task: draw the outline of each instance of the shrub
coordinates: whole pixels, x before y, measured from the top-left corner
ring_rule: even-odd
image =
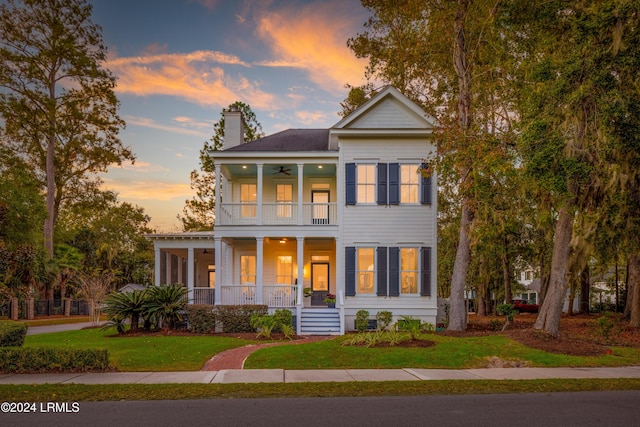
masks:
[[[381,311],[376,314],[377,328],[380,330],[387,330],[392,321],[393,317],[393,316],[392,312],[388,311]]]
[[[266,315],[268,311],[268,307],[265,305],[241,305],[239,306],[215,306],[214,311],[217,321],[222,325],[223,333],[254,332],[255,330],[251,325],[251,318],[253,314]]]
[[[35,372],[62,372],[95,371],[104,371],[108,369],[109,365],[109,357],[107,349],[80,349],[58,348],[40,348],[6,347],[0,349],[0,372],[22,373]]]
[[[276,321],[276,327],[274,331],[276,332],[281,331],[279,332],[284,332],[283,327],[289,326],[293,328],[293,315],[291,311],[287,309],[277,309],[273,315]]]
[[[130,329],[134,331],[138,330],[140,318],[144,316],[145,305],[147,302],[147,289],[142,290],[134,290],[130,292],[113,292],[105,298],[103,312],[109,316],[108,321],[104,328],[112,327],[116,327],[119,333],[125,332],[124,321],[130,319]]]
[[[270,315],[266,315],[252,314],[250,322],[252,328],[253,328],[258,332],[257,337],[263,336],[266,339],[270,340],[272,337],[272,333],[278,324],[275,316]]]
[[[499,304],[496,309],[497,313],[500,315],[504,315],[506,319],[504,326],[502,327],[502,331],[504,331],[512,320],[517,312],[513,304]]]
[[[291,340],[295,334],[295,332],[294,328],[292,324],[288,325],[286,324],[281,324],[280,326],[285,338]]]
[[[597,334],[606,342],[610,342],[613,334],[614,336],[617,332],[616,329],[618,325],[618,320],[615,314],[611,312],[604,312],[603,315],[596,320]]]
[[[23,345],[27,331],[28,325],[23,322],[4,321],[0,323],[0,347],[19,347]]]
[[[148,289],[148,294],[143,310],[152,322],[161,327],[171,329],[175,329],[179,321],[182,321],[187,303],[187,298],[188,289],[180,284],[169,285],[153,286]]]
[[[363,332],[367,329],[369,321],[369,312],[366,310],[359,310],[356,314],[355,324],[356,328],[359,332]]]
[[[188,305],[186,308],[187,315],[189,320],[189,327],[192,332],[197,333],[207,333],[214,332],[216,328],[216,315],[212,306],[210,305]]]
[[[397,329],[400,331],[409,332],[411,340],[418,339],[418,338],[422,330],[422,323],[420,319],[415,318],[411,316],[401,316],[400,320],[397,323]]]

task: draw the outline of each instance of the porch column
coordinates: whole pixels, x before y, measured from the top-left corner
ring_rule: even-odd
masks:
[[[177,269],[177,283],[183,284],[184,285],[185,284],[183,278],[183,257],[179,256],[177,256],[178,260]]]
[[[223,279],[223,272],[221,258],[222,260],[222,249],[221,238],[217,237],[214,237],[214,250],[216,278],[216,285],[214,291],[214,297],[215,305],[219,305],[222,304],[221,292],[221,288],[225,283]]]
[[[195,263],[194,258],[194,248],[190,247],[188,248],[187,267],[187,277],[188,299],[189,303],[193,303],[194,295],[194,267]]]
[[[171,284],[172,276],[172,258],[171,254],[167,252],[165,255],[166,260],[165,267],[165,284]],[[159,283],[162,284],[164,283]]]
[[[221,178],[220,166],[217,162],[214,167],[215,167],[215,194],[214,217],[214,224],[224,225],[222,221],[220,221],[220,217],[218,214],[220,208],[222,183]]]
[[[263,225],[263,213],[262,215],[263,209],[263,164],[259,163],[257,165],[257,207],[256,211],[257,219],[257,225]]]
[[[296,296],[297,305],[303,306],[304,301],[303,297],[304,279],[304,237],[300,236],[296,236],[297,246],[297,264],[298,268],[297,277],[297,290],[296,288],[297,298]]]
[[[161,280],[161,252],[160,248],[155,247],[154,250],[154,285],[158,286],[160,284]]]
[[[303,172],[304,164],[297,164],[298,176],[298,214],[297,225],[303,225],[303,193],[304,195],[303,188]]]
[[[263,288],[263,237],[256,237],[256,300],[256,304],[263,304],[263,294],[262,296]]]

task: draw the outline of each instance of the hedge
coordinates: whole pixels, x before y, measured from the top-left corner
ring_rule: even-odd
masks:
[[[78,349],[56,348],[5,347],[0,349],[0,372],[9,373],[22,373],[69,372],[106,371],[109,367],[108,349]]]
[[[216,327],[216,314],[212,305],[188,305],[186,308],[190,332],[205,334],[215,332]]]
[[[0,347],[21,347],[24,342],[28,327],[26,323],[22,322],[8,321],[0,321]]]
[[[268,312],[268,306],[264,305],[241,305],[237,306],[215,306],[214,311],[217,320],[222,326],[223,333],[251,332],[255,332],[255,329],[251,327],[251,316],[255,314],[262,315],[266,315]]]

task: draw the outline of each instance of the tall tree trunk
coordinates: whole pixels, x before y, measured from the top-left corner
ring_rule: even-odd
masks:
[[[469,231],[474,217],[469,196],[464,196],[462,200],[459,238],[452,278],[450,302],[451,306],[450,320],[448,330],[462,331],[466,329],[467,323],[467,308],[465,303],[464,294],[466,279],[471,255]],[[458,86],[457,102],[458,110],[458,124],[462,137],[466,137],[471,125],[471,115],[470,70],[467,63],[467,49],[465,35],[465,22],[470,0],[458,0],[458,6],[454,23],[454,41],[453,64],[457,76]],[[471,181],[471,165],[462,169],[460,176]]]
[[[464,294],[466,283],[466,278],[471,256],[469,230],[472,220],[472,213],[467,199],[464,199],[462,203],[461,226],[460,224],[459,240],[453,272],[452,278],[450,304],[451,309],[448,330],[461,331],[465,331],[467,324],[467,309]]]
[[[54,160],[55,156],[55,136],[51,136],[48,141],[46,155],[46,181],[47,185],[46,194],[46,208],[48,214],[44,224],[44,239],[45,251],[48,259],[53,259],[53,248],[54,244],[53,239],[54,226],[55,188],[55,164]]]
[[[559,327],[562,310],[562,306],[565,298],[569,275],[568,265],[570,252],[570,243],[572,235],[574,217],[569,209],[566,205],[560,209],[554,235],[554,245],[552,257],[551,274],[548,288],[533,329],[544,330],[554,337],[559,335]]]
[[[631,287],[629,288],[633,289],[630,318],[630,323],[632,327],[640,328],[640,254],[634,253],[629,258],[629,262],[628,267],[629,271],[628,282]]]
[[[580,276],[580,293],[579,312],[588,314],[590,311],[590,272],[588,262],[583,269]]]
[[[507,239],[505,236],[504,241],[504,252],[502,256],[503,283],[505,291],[505,304],[512,304],[512,298],[510,269],[508,253],[508,246]]]

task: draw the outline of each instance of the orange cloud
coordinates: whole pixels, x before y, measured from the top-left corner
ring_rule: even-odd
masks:
[[[116,91],[140,96],[159,95],[174,96],[202,106],[224,107],[240,99],[247,102],[259,109],[273,107],[274,101],[273,96],[261,90],[256,82],[251,82],[242,75],[236,76],[227,75],[219,64],[244,67],[250,66],[236,56],[212,51],[195,51],[188,53],[155,54],[128,58],[114,58],[107,61],[107,66],[118,78]]]
[[[346,45],[346,40],[354,35],[354,28],[359,28],[362,24],[360,15],[354,18],[343,1],[335,0],[328,2],[315,2],[299,8],[284,8],[277,11],[263,11],[257,19],[257,31],[259,36],[269,42],[277,58],[258,64],[265,66],[281,67],[285,66],[301,68],[308,71],[313,82],[328,91],[341,94],[345,83],[359,84],[364,81],[364,70],[367,60],[355,58]]]
[[[102,186],[103,190],[109,190],[117,192],[120,199],[134,202],[143,200],[158,201],[169,201],[177,198],[183,201],[191,197],[193,192],[189,184],[173,183],[154,181],[136,181],[128,179],[116,180],[105,178]]]

